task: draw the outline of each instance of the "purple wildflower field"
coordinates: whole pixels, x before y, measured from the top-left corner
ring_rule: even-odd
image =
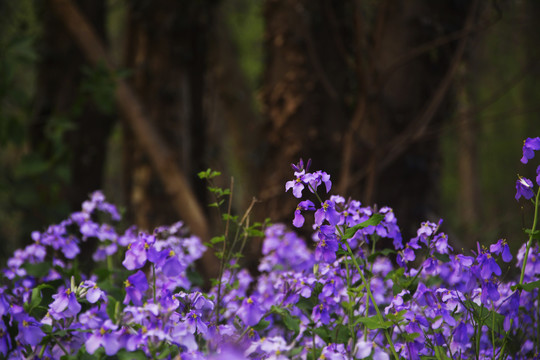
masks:
[[[421,223],[415,238],[403,239],[396,218],[390,207],[375,208],[331,193],[331,176],[323,171],[310,172],[310,163],[301,162],[293,167],[294,176],[284,186],[299,202],[297,208],[291,210],[293,228],[311,228],[312,238],[306,241],[285,224],[255,224],[251,226],[229,214],[223,218],[236,224],[237,238],[243,246],[252,236],[263,236],[262,256],[256,277],[240,265],[242,261],[226,234],[205,244],[190,234],[182,222],[157,228],[150,234],[132,227],[121,232],[116,229],[121,214],[98,190],[82,206],[82,210],[41,232],[32,232],[32,244],[15,252],[3,270],[0,285],[0,357],[10,359],[329,359],[539,359],[540,341],[540,260],[537,224],[540,190],[540,165],[535,182],[519,176],[516,182],[516,201],[532,201],[535,210],[531,228],[525,229],[524,242],[517,254],[511,254],[507,241],[502,239],[464,254],[455,252],[447,235],[440,231],[441,221]],[[219,276],[208,291],[203,291],[195,273],[195,263],[206,251],[216,251],[223,262]],[[92,274],[81,273],[76,260],[84,241],[98,241],[99,245],[92,258],[99,265]],[[526,165],[540,148],[539,137],[524,140],[522,163]],[[382,249],[377,243],[383,240],[393,246]],[[201,177],[208,179],[217,174],[209,171]]]

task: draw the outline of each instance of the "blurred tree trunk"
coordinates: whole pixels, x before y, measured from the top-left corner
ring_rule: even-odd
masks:
[[[88,92],[83,91],[82,87],[84,68],[90,66],[61,23],[53,13],[51,7],[42,7],[43,23],[43,38],[39,45],[40,61],[38,68],[35,117],[32,122],[30,132],[30,141],[33,149],[42,152],[47,156],[52,155],[50,139],[46,133],[54,126],[54,118],[64,117],[70,124],[65,136],[70,165],[70,182],[64,194],[72,210],[80,209],[81,203],[88,198],[90,192],[101,189],[108,136],[113,123],[113,117],[102,110]],[[77,4],[96,30],[102,41],[106,42],[105,25],[105,0],[78,0]]]
[[[460,66],[460,72],[456,84],[457,117],[456,118],[458,138],[458,162],[459,196],[457,206],[463,238],[467,240],[467,245],[472,246],[477,240],[480,216],[479,167],[477,146],[478,130],[473,117],[470,112],[471,106],[470,91],[467,87],[468,82],[468,67],[465,63]]]
[[[206,115],[204,111],[204,92],[206,84],[206,53],[208,29],[210,23],[211,1],[189,1],[173,2],[164,0],[156,1],[141,0],[129,3],[128,15],[127,44],[125,55],[125,66],[133,71],[130,80],[148,112],[149,117],[164,138],[168,147],[177,154],[176,160],[185,174],[190,176],[191,185],[202,205],[206,204],[206,191],[205,184],[197,178],[197,172],[207,169],[206,160]],[[131,203],[128,207],[132,212],[130,217],[141,228],[150,229],[159,225],[168,224],[178,221],[178,216],[171,204],[158,176],[154,171],[145,155],[133,138],[131,131],[124,126],[124,164],[126,199],[130,199]]]
[[[211,115],[208,120],[209,138],[206,149],[209,153],[209,167],[221,171],[226,170],[221,179],[216,179],[220,186],[225,188],[229,187],[230,176],[234,177],[237,185],[234,189],[233,208],[241,212],[246,210],[256,192],[257,185],[256,162],[260,152],[262,138],[257,136],[257,130],[261,123],[260,113],[255,109],[255,100],[245,74],[239,63],[239,52],[226,21],[228,15],[224,0],[215,10],[213,24],[211,32],[209,51],[209,72],[208,105],[211,110]]]
[[[473,20],[468,4],[451,1],[382,1],[371,5],[356,1],[335,2],[324,0],[267,0],[265,6],[267,63],[263,95],[269,144],[261,180],[261,197],[265,200],[266,212],[274,220],[291,221],[296,202],[292,195],[284,193],[284,182],[293,176],[289,163],[296,163],[300,157],[313,159],[313,170],[323,169],[332,174],[335,187],[343,196],[362,200],[367,205],[375,204],[393,207],[405,236],[412,235],[419,224],[437,211],[437,188],[439,168],[438,140],[436,136],[427,136],[431,127],[443,121],[452,104],[450,87],[468,35],[464,28],[466,19]]]
[[[105,104],[96,102],[93,91],[112,91],[112,86],[106,82],[100,84],[101,89],[83,89],[83,82],[91,80],[84,78],[85,67],[90,72],[99,71],[91,67],[77,46],[49,6],[43,6],[41,10],[43,25],[43,37],[39,45],[40,61],[38,67],[35,114],[30,127],[30,142],[32,149],[51,161],[58,161],[58,145],[51,141],[51,131],[60,134],[58,124],[68,126],[63,136],[65,149],[62,149],[62,155],[68,157],[69,167],[69,183],[61,185],[63,200],[67,201],[72,211],[80,210],[82,202],[87,199],[90,193],[103,187],[103,177],[107,143],[113,123],[112,104],[110,110],[104,109]],[[106,12],[104,0],[78,0],[77,4],[96,30],[102,41],[106,43],[105,24],[105,16]],[[84,242],[80,251],[86,255],[80,259],[84,266],[90,266],[91,257],[87,256],[95,247],[95,242]]]
[[[342,137],[350,114],[344,95],[349,93],[351,70],[347,63],[347,49],[343,48],[351,36],[347,32],[352,20],[346,13],[351,2],[331,2],[315,0],[269,0],[265,2],[264,13],[266,28],[264,43],[266,52],[266,66],[263,81],[262,99],[267,122],[263,131],[268,142],[259,178],[260,196],[264,203],[263,214],[275,221],[289,221],[297,204],[291,194],[284,194],[284,182],[294,175],[289,164],[298,162],[299,158],[313,158],[313,170],[323,169],[332,174],[339,173]],[[328,11],[333,11],[332,17],[344,22],[340,24],[332,23]]]

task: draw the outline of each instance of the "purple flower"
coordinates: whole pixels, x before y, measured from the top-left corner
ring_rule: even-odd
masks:
[[[77,301],[75,293],[69,288],[65,289],[60,288],[60,292],[52,296],[54,300],[48,307],[58,314],[63,313],[61,314],[67,317],[72,317],[78,314],[81,310],[81,306]]]
[[[373,346],[373,342],[369,341],[364,341],[361,337],[357,342],[354,350],[354,354],[355,358],[359,359],[363,359],[368,357],[371,354]]]
[[[305,219],[301,213],[301,211],[310,210],[315,210],[315,206],[310,200],[306,200],[299,203],[295,211],[295,216],[293,220],[293,225],[298,228],[302,227],[304,223]]]
[[[528,200],[532,198],[534,195],[532,188],[533,190],[533,185],[532,181],[526,178],[520,177],[519,178],[516,182],[516,191],[515,200],[519,200],[521,196]]]
[[[492,281],[488,280],[484,280],[482,284],[482,290],[481,299],[482,303],[486,305],[488,304],[488,300],[495,301],[499,300],[500,296],[500,294],[497,288],[497,285]]]
[[[310,185],[310,190],[313,192],[317,190],[318,186],[322,184],[323,182],[325,185],[326,190],[327,194],[330,190],[332,185],[330,178],[330,175],[325,172],[319,171],[318,171],[310,175],[306,180],[308,180]]]
[[[509,247],[505,239],[500,239],[496,244],[492,244],[490,247],[490,252],[493,254],[497,254],[497,255],[502,253],[502,258],[504,262],[508,262],[511,261],[512,257]]]
[[[537,174],[536,181],[539,186],[540,184],[540,164],[537,168],[536,172]]]
[[[180,345],[190,351],[197,350],[198,346],[194,336],[192,332],[190,332],[188,325],[184,322],[180,322],[175,324],[171,330],[171,334],[172,342],[176,343],[176,344]]]
[[[162,267],[163,274],[168,277],[173,277],[177,276],[186,270],[188,264],[181,262],[178,255],[172,250],[170,250],[168,255],[169,255],[168,259],[164,263]]]
[[[448,243],[448,238],[446,234],[442,233],[435,236],[431,244],[431,246],[435,248],[439,254],[448,254],[449,250],[452,250],[452,248]]]
[[[339,248],[337,237],[334,233],[334,229],[332,226],[324,225],[320,227],[320,231],[317,234],[319,239],[315,251],[315,257],[316,261],[322,261],[329,263],[335,261],[336,257],[336,252]]]
[[[186,318],[186,322],[191,333],[193,333],[197,332],[205,337],[207,337],[208,333],[208,328],[207,324],[203,321],[202,322],[201,312],[199,311],[192,310],[187,314]]]
[[[248,326],[253,326],[257,324],[261,319],[263,312],[260,307],[256,300],[251,297],[246,297],[242,302],[241,306],[238,310],[237,314],[244,323]]]
[[[333,343],[323,348],[321,355],[322,360],[323,359],[334,360],[347,360],[348,358],[345,348],[344,344],[337,344]]]
[[[508,314],[509,315],[505,316],[504,327],[505,331],[510,331],[510,324],[513,319],[515,325],[515,318],[518,314],[519,310],[520,298],[520,293],[519,291],[515,291],[507,300],[508,300]]]
[[[11,347],[11,339],[7,331],[4,321],[0,319],[0,354],[4,357],[6,356],[8,351]]]
[[[293,173],[297,179],[286,182],[285,189],[287,191],[292,188],[293,195],[297,198],[301,198],[302,196],[302,190],[303,190],[305,186],[304,187],[305,170],[301,170],[303,171]]]
[[[312,317],[315,322],[319,321],[323,324],[326,325],[330,323],[330,314],[328,310],[328,305],[321,303],[317,305],[313,308],[313,310]]]
[[[535,137],[537,138],[528,138],[524,141],[523,150],[523,158],[522,156],[521,161],[524,165],[525,164],[531,159],[534,157],[534,151],[539,150],[540,150],[540,137]]]
[[[128,304],[130,300],[137,306],[142,306],[142,301],[143,293],[149,288],[148,284],[147,279],[144,273],[140,270],[134,274],[128,277],[128,278],[124,283],[126,291],[126,296],[123,302],[124,304]]]
[[[460,322],[454,331],[454,335],[452,341],[453,345],[460,350],[465,350],[470,346],[471,342],[471,338],[474,333],[474,329],[471,324]]]
[[[94,354],[98,347],[102,346],[105,350],[106,355],[110,356],[115,355],[118,351],[120,347],[116,334],[111,331],[117,330],[117,325],[113,324],[111,320],[106,320],[98,331],[93,331],[88,338],[85,343],[86,349],[89,354]]]
[[[150,247],[155,241],[155,237],[142,233],[140,233],[138,238],[132,243],[128,244],[128,248],[126,252],[124,261],[121,263],[129,270],[133,270],[141,268],[146,262],[148,258],[148,251]]]
[[[34,346],[39,344],[45,335],[45,334],[41,329],[40,325],[35,319],[24,313],[20,313],[16,318],[18,322],[18,328],[19,332],[16,339],[24,345],[29,345]]]
[[[326,200],[322,205],[322,207],[318,209],[315,213],[315,223],[317,226],[321,226],[324,220],[327,220],[329,224],[334,226],[339,224],[341,220],[341,215],[336,211],[335,207],[335,203],[331,200]]]
[[[477,260],[479,264],[480,268],[480,277],[485,280],[491,278],[493,273],[498,276],[502,275],[501,274],[501,270],[499,266],[493,257],[488,253],[482,253],[478,256]]]
[[[84,289],[81,293],[81,297],[85,295],[86,295],[86,299],[91,303],[93,304],[97,302],[100,298],[106,302],[107,298],[105,292],[99,288],[95,282],[91,280],[87,280],[83,282],[80,287]]]
[[[80,323],[85,324],[85,327],[89,329],[98,329],[103,324],[104,320],[108,318],[106,311],[97,307],[93,307],[88,310],[84,312],[79,315],[79,319]]]
[[[80,252],[77,239],[73,236],[69,236],[64,239],[64,242],[62,246],[62,251],[67,259],[74,259]]]
[[[303,170],[308,171],[311,164],[311,159],[308,159],[306,166],[304,168],[304,163],[302,158],[301,157],[298,164],[291,164],[291,166],[295,171],[299,172]]]

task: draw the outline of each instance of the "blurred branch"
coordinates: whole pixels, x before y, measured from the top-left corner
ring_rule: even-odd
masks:
[[[150,121],[135,93],[127,83],[117,76],[113,76],[116,87],[115,94],[118,105],[133,133],[148,156],[154,168],[163,182],[166,192],[170,195],[176,210],[194,234],[200,237],[203,242],[209,241],[209,233],[207,221],[201,208],[185,176],[174,159],[173,152],[167,147],[165,142]],[[91,63],[96,64],[103,63],[113,75],[116,71],[115,66],[107,54],[104,46],[96,35],[95,31],[81,14],[71,0],[48,0],[60,20],[64,23],[65,27]],[[207,276],[214,276],[217,272],[217,264],[211,252],[207,251],[202,260],[204,267]]]
[[[390,145],[385,152],[386,154],[379,164],[378,169],[380,170],[386,167],[402,154],[411,145],[423,137],[430,123],[434,117],[444,97],[447,93],[454,78],[465,51],[468,35],[462,38],[455,51],[447,72],[422,113],[413,121],[408,126],[405,130],[389,142]],[[471,5],[464,27],[465,34],[470,34],[473,27],[476,10],[479,2],[476,0]]]
[[[389,65],[382,71],[382,78],[380,82],[380,86],[383,87],[386,82],[394,72],[404,65],[422,55],[438,47],[441,47],[454,41],[466,39],[475,33],[482,31],[492,26],[499,20],[500,16],[499,14],[499,18],[483,23],[470,24],[459,30],[443,36],[434,39],[418,46],[412,49],[406,53],[399,56]],[[476,7],[473,3],[470,7]]]

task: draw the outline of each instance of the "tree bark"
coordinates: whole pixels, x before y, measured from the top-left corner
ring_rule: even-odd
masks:
[[[267,0],[265,4],[267,65],[263,92],[269,148],[263,163],[267,169],[260,189],[267,213],[274,219],[290,222],[297,200],[290,194],[284,194],[284,182],[293,176],[288,164],[301,158],[313,158],[313,170],[323,169],[330,173],[341,195],[362,200],[365,205],[387,205],[393,207],[405,237],[413,235],[420,222],[432,217],[438,211],[437,190],[439,167],[438,139],[426,136],[430,127],[441,122],[451,107],[451,86],[464,44],[459,41],[467,36],[464,21],[470,13],[468,5],[447,1],[432,2],[425,0],[404,1],[388,0],[369,5],[354,1],[333,2],[322,0],[309,1],[295,0]],[[459,33],[462,37],[449,37]]]
[[[141,103],[130,87],[120,77],[114,77],[116,88],[115,94],[120,109],[125,117],[127,123],[142,148],[146,153],[152,166],[159,175],[171,202],[178,213],[194,234],[200,237],[203,242],[209,240],[209,231],[204,213],[189,185],[189,182],[176,162],[174,154],[170,149],[160,133],[148,118]],[[57,14],[90,61],[94,63],[103,62],[113,75],[116,69],[106,54],[105,49],[87,22],[69,0],[49,0]],[[214,276],[217,272],[217,263],[211,252],[206,252],[203,258],[205,276]]]
[[[35,116],[30,127],[30,140],[33,150],[39,152],[47,159],[57,156],[55,147],[47,133],[61,117],[72,127],[63,134],[65,150],[69,164],[69,181],[61,186],[63,198],[69,205],[71,211],[79,210],[82,202],[86,200],[91,192],[102,188],[106,150],[110,131],[114,122],[112,114],[103,111],[91,96],[92,94],[84,91],[82,84],[86,80],[83,74],[84,68],[92,69],[92,65],[86,60],[83,54],[65,31],[64,27],[48,7],[43,7],[41,13],[43,17],[43,37],[39,44],[40,60],[38,67]],[[102,42],[106,42],[105,27],[105,2],[101,0],[80,0],[76,2]],[[95,248],[95,242],[86,242],[81,245],[83,253],[92,253]],[[83,266],[87,268],[91,266],[91,257],[85,256],[80,259]]]
[[[131,84],[140,97],[144,107],[150,111],[149,118],[167,145],[172,151],[175,161],[186,175],[186,179],[200,204],[207,205],[205,183],[195,175],[208,167],[206,159],[207,120],[204,111],[204,92],[206,84],[206,39],[210,18],[210,4],[206,1],[185,1],[181,2],[159,1],[142,1],[129,3],[128,16],[127,44],[125,66],[133,71]],[[131,206],[135,222],[145,228],[151,228],[158,225],[175,221],[177,216],[159,182],[157,174],[153,171],[145,154],[136,143],[126,147],[125,151],[132,156],[126,165],[126,178],[131,178],[132,184],[125,189],[130,192]]]

